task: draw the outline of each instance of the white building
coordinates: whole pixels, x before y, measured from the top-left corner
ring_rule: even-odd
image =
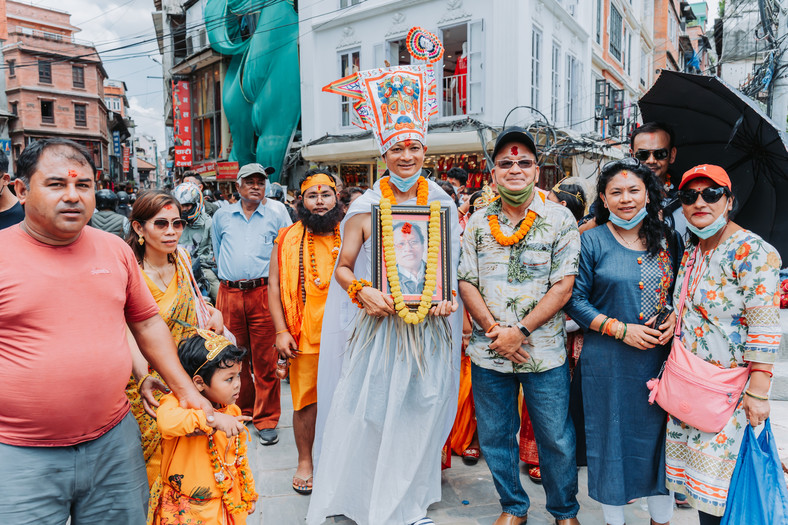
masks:
[[[333,0],[300,4],[300,50],[303,158],[312,163],[334,166],[348,185],[370,185],[381,169],[378,150],[371,137],[351,124],[349,103],[337,95],[321,92],[323,86],[354,71],[382,67],[387,60],[392,66],[410,63],[404,40],[410,27],[420,26],[436,34],[444,43],[445,55],[436,65],[440,114],[431,121],[426,165],[440,176],[452,166],[463,165],[471,174],[470,185],[480,185],[484,163],[484,151],[513,108],[527,105],[540,111],[552,126],[578,134],[593,130],[593,85],[591,81],[590,2],[571,0]],[[536,111],[521,108],[511,113],[506,124],[530,125],[540,117]]]

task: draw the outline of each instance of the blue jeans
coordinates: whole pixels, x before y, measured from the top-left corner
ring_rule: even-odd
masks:
[[[518,409],[518,395],[521,384],[533,427],[539,454],[543,486],[546,494],[546,508],[557,520],[576,517],[579,510],[577,469],[575,454],[575,431],[568,411],[569,397],[569,380],[568,363],[541,373],[502,373],[472,364],[472,387],[476,411],[478,435],[482,453],[490,469],[503,511],[519,517],[526,516],[530,506],[530,501],[520,481],[518,435],[520,424]]]
[[[70,517],[72,525],[145,525],[148,500],[148,485],[139,427],[133,416],[129,413],[115,427],[96,439],[72,446],[54,447],[23,447],[0,444],[0,523],[19,525],[64,525]]]

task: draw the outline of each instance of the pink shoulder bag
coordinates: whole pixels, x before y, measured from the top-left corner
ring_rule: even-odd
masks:
[[[730,419],[739,402],[749,376],[749,367],[739,367],[731,369],[723,369],[700,358],[685,348],[680,337],[683,311],[685,304],[690,275],[698,253],[697,246],[688,263],[682,286],[679,303],[676,309],[677,317],[671,352],[661,372],[661,378],[652,379],[646,383],[650,391],[649,403],[657,402],[666,412],[680,420],[704,432],[719,433]]]

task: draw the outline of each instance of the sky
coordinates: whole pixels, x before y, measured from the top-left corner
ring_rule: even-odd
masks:
[[[65,11],[71,14],[71,23],[83,30],[75,34],[75,39],[93,42],[98,50],[110,79],[125,81],[128,90],[127,94],[130,106],[130,116],[137,125],[136,134],[150,136],[156,140],[159,152],[166,149],[163,112],[163,94],[161,57],[159,53],[151,14],[154,9],[153,0],[21,0],[40,6]],[[125,49],[117,50],[121,46],[130,46]]]

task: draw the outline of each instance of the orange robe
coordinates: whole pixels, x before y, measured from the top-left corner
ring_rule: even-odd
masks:
[[[162,456],[161,473],[151,489],[147,523],[158,525],[193,524],[212,525],[245,525],[247,518],[247,512],[232,513],[226,508],[217,485],[209,451],[209,434],[214,430],[207,425],[204,412],[200,410],[181,408],[175,395],[169,394],[162,397],[157,413],[158,427],[162,437]],[[242,478],[246,476],[250,501],[257,500],[252,474],[246,462],[246,435],[242,433],[237,441],[235,437],[229,440],[224,432],[219,431],[213,434],[213,439],[221,461],[225,463],[224,474],[232,479],[232,487],[229,493],[234,504],[241,504]],[[241,409],[233,404],[218,410],[234,416],[241,415]]]
[[[276,240],[279,268],[280,297],[289,331],[298,344],[299,355],[291,361],[290,376],[291,392],[295,411],[317,402],[317,370],[323,318],[328,288],[321,290],[315,283],[311,268],[309,250],[303,223],[299,221],[288,228],[281,230]],[[313,235],[317,277],[323,283],[330,282],[334,267],[334,235]]]

